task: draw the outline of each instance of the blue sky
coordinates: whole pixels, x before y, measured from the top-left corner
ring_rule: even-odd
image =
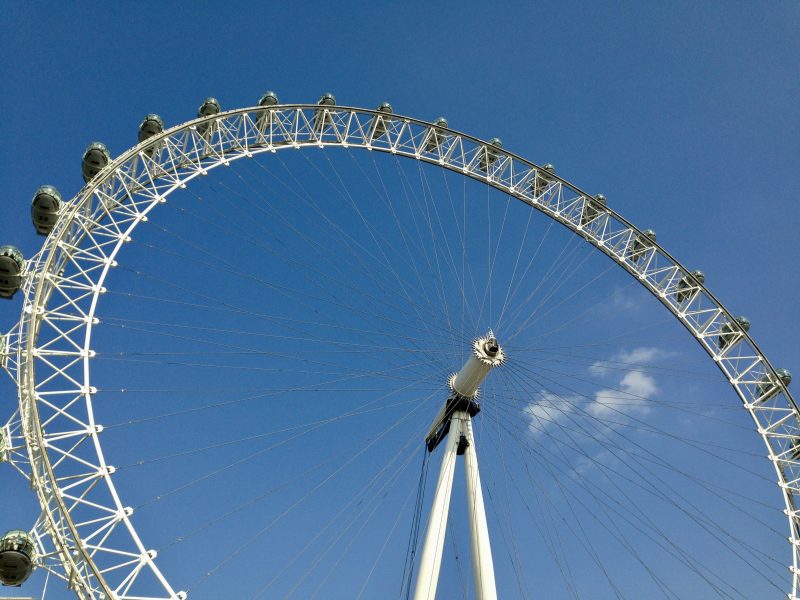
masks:
[[[342,104],[372,107],[387,99],[398,113],[430,119],[444,114],[453,128],[484,138],[502,137],[505,147],[538,163],[554,163],[561,175],[587,191],[604,193],[613,207],[640,227],[657,229],[659,242],[688,267],[703,269],[709,289],[735,313],[749,317],[753,337],[776,366],[798,371],[797,217],[794,195],[800,151],[798,6],[793,3],[629,3],[617,7],[580,3],[419,3],[267,6],[235,2],[224,10],[215,4],[62,5],[5,3],[0,33],[6,57],[0,63],[5,143],[0,151],[2,243],[15,243],[29,256],[42,244],[29,222],[29,201],[38,185],[51,182],[68,198],[80,190],[80,156],[89,141],[103,140],[115,156],[133,144],[141,117],[155,111],[171,126],[193,117],[202,99],[213,94],[226,109],[254,104],[263,91],[273,88],[284,102],[313,102],[327,90]],[[502,469],[503,459],[523,472],[524,449],[541,448],[541,487],[517,495],[513,488],[526,482],[492,471],[490,511],[502,597],[528,597],[560,567],[552,546],[575,558],[570,567],[580,593],[613,598],[612,587],[581,549],[557,510],[536,523],[530,514],[576,482],[602,484],[593,459],[614,466],[613,444],[643,443],[652,452],[684,453],[658,439],[622,436],[619,428],[570,463],[580,478],[550,475],[545,464],[569,447],[543,433],[529,430],[523,414],[484,411],[517,419],[518,430],[498,426],[485,436],[487,464]],[[705,420],[633,405],[625,415],[666,427],[682,436],[759,453],[757,435],[738,433],[748,422],[732,392],[713,378],[714,368],[676,323],[667,323],[568,361],[571,387],[521,390],[546,413],[549,390],[561,399],[557,422],[575,416],[570,403],[618,387],[659,403],[680,398],[708,408]],[[137,319],[175,323],[182,315],[162,303],[156,310],[121,293],[145,295],[154,281],[130,275],[140,269],[200,288],[208,271],[182,277],[185,262],[160,252],[178,234],[212,236],[215,230],[178,212],[164,215],[163,230],[149,228],[118,274],[120,297],[109,298],[98,342],[111,348],[120,326]],[[337,502],[370,477],[369,463],[356,463],[321,500],[243,554],[193,590],[197,598],[253,597],[279,568],[265,568],[294,539],[309,540]],[[167,419],[109,437],[109,451],[120,465],[191,448],[197,435],[221,441],[265,429],[245,408],[226,419],[186,421],[176,429]],[[592,322],[566,331],[559,339],[569,351],[628,324],[636,328],[664,320],[664,309],[629,285],[625,274],[612,272],[591,294],[565,303],[573,315],[600,302]],[[152,350],[152,325],[129,335],[119,349],[127,359],[124,375],[102,360],[97,372],[107,388],[132,386],[144,378],[197,377],[209,391],[214,383],[232,398],[263,385],[255,375],[215,376],[210,370],[131,362],[134,353]],[[366,542],[340,542],[341,564],[321,562],[335,574],[322,598],[352,598],[364,579],[387,534],[373,519],[364,522]],[[185,542],[162,555],[190,583],[219,561],[201,561],[214,539],[227,538],[218,551],[229,552],[268,516],[255,510],[195,546]],[[171,518],[175,528],[152,543],[163,549],[194,526],[181,520],[182,505],[209,522],[214,508],[196,493],[162,510],[141,510],[141,527],[157,532]],[[408,523],[402,518],[363,597],[394,597]],[[711,484],[741,487],[778,508],[778,491],[720,460],[698,460]],[[277,481],[318,461],[320,439],[289,443],[262,467]],[[468,539],[462,530],[448,553],[443,573],[444,598],[462,598],[459,569],[469,578]],[[142,505],[167,488],[175,472],[166,468],[128,474],[124,487]],[[0,479],[20,505],[0,520],[0,528],[28,527],[34,499],[8,468],[2,468]],[[377,513],[392,527],[392,510],[403,516],[419,471],[417,455]],[[270,413],[277,423],[301,423],[338,413],[343,406],[303,397],[291,411]],[[543,261],[530,276],[543,278],[569,239],[539,219],[530,227],[531,239],[546,238]],[[382,413],[326,434],[322,447],[349,451],[341,439],[383,430],[392,421]],[[220,175],[218,183],[201,183],[191,194],[216,207],[246,190],[235,175]],[[692,539],[693,524],[633,488],[629,498],[652,506],[652,518],[668,520],[678,540]],[[651,585],[631,555],[611,568],[626,597],[638,585]],[[109,395],[103,416],[112,424],[158,409],[158,404],[116,403]],[[194,475],[247,454],[249,446],[211,457],[200,454],[178,468]],[[618,547],[599,519],[584,515],[578,522],[603,555]],[[319,259],[290,236],[272,234],[260,224],[246,225],[248,234],[284,244],[310,264]],[[752,523],[736,534],[786,561],[790,552]],[[221,487],[242,500],[264,492],[251,470]],[[278,166],[264,161],[267,171],[246,164],[239,170],[279,196]],[[421,413],[372,462],[385,465],[398,450],[428,416]],[[584,272],[561,292],[574,290],[609,263],[581,248]],[[693,588],[691,574],[679,574],[673,583],[679,597],[707,597]],[[5,331],[18,320],[18,299],[0,305],[0,323]],[[350,190],[358,189],[358,171],[348,158],[336,157]],[[259,290],[239,281],[220,280],[240,297],[258,299]],[[765,459],[737,456],[756,472],[773,478]],[[285,166],[310,177],[315,169],[302,159],[287,157]],[[231,250],[238,264],[255,269],[260,262],[245,250]],[[362,390],[341,401],[351,409],[371,400],[370,391]],[[559,574],[544,596],[571,597]],[[645,536],[632,527],[624,532],[637,548],[649,549]],[[261,597],[284,597],[293,584],[280,581]],[[562,313],[542,317],[539,333],[558,327]],[[777,591],[745,573],[753,594]],[[483,187],[471,186],[462,197],[485,203]],[[353,265],[344,269],[356,287],[368,285]],[[524,218],[512,212],[515,228],[506,234],[520,240]],[[218,232],[211,244],[234,248],[232,236]],[[11,412],[15,390],[4,382],[5,412]],[[181,340],[158,340],[159,349],[179,351]],[[377,357],[360,357],[358,368],[377,369]],[[551,378],[562,379],[565,364],[549,364]],[[311,195],[333,193],[303,178]],[[290,280],[291,268],[276,267],[275,281]],[[735,524],[738,512],[729,506],[719,518]],[[510,436],[507,458],[492,443]],[[698,544],[715,554],[714,539],[701,535]],[[283,487],[275,507],[295,497]],[[338,223],[348,223],[348,211],[331,213]],[[172,400],[190,408],[192,393]],[[696,489],[691,502],[712,502]],[[309,212],[294,215],[298,222],[311,223]],[[390,162],[398,190],[404,179]],[[447,188],[435,182],[430,191],[443,195]],[[535,575],[519,584],[520,569]],[[348,321],[345,310],[327,318]],[[517,518],[521,523],[519,540],[512,535]],[[216,320],[210,310],[193,318]],[[424,246],[412,261],[424,264]],[[374,223],[388,223],[376,208]],[[52,588],[47,598],[67,597]],[[713,427],[722,418],[733,427]],[[433,458],[429,483],[439,465]]]

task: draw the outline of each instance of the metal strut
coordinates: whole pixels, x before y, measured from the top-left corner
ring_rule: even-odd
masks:
[[[475,594],[477,600],[496,600],[497,596],[492,556],[471,419],[481,410],[477,400],[479,386],[492,368],[503,363],[504,355],[490,330],[488,337],[476,339],[473,345],[474,352],[459,373],[450,379],[452,394],[436,418],[426,437],[427,448],[430,453],[446,438],[445,449],[425,538],[415,587],[414,600],[435,600],[445,538],[456,460],[463,454],[466,474],[466,486]]]

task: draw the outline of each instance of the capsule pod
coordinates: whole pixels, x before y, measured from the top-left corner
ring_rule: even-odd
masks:
[[[718,346],[720,350],[724,349],[732,344],[741,336],[741,332],[748,333],[750,326],[750,322],[745,316],[740,316],[735,318],[733,322],[728,322],[723,325],[718,336]]]
[[[27,532],[20,530],[11,530],[0,538],[0,582],[7,586],[19,586],[29,578],[34,569],[36,557],[36,547],[33,537]]]
[[[769,374],[766,374],[758,385],[758,391],[759,399],[763,401],[776,395],[781,389],[777,382],[780,381],[783,385],[788,387],[792,380],[792,374],[786,369],[780,368],[775,370],[777,378]]]
[[[445,137],[445,133],[440,128],[448,128],[448,121],[443,117],[439,117],[434,123],[434,127],[429,128],[427,134],[424,148],[426,152],[434,152],[439,148]]]
[[[259,100],[258,105],[262,107],[266,107],[278,105],[279,101],[278,97],[274,91],[268,91],[263,94]]]
[[[88,146],[83,155],[82,160],[82,173],[84,181],[88,183],[104,168],[111,162],[111,156],[106,146],[99,142],[93,142]]]
[[[221,110],[219,102],[214,97],[207,97],[197,110],[197,118],[212,116],[218,114]],[[202,136],[209,128],[209,123],[206,122],[197,126],[198,131]]]
[[[699,289],[699,286],[704,283],[704,275],[702,271],[696,270],[680,279],[677,286],[676,300],[678,303],[682,303],[696,294]]]
[[[48,185],[44,185],[38,189],[33,198],[31,206],[31,211],[32,221],[38,235],[48,235],[52,230],[55,225],[62,200],[61,195],[55,187]]]
[[[142,142],[150,138],[163,132],[164,128],[163,120],[156,114],[148,114],[143,120],[139,127],[138,134],[138,141]]]
[[[332,116],[326,109],[326,107],[331,107],[336,105],[335,97],[330,93],[325,93],[320,98],[317,103],[320,108],[316,109],[314,113],[314,123],[315,129],[321,129],[326,125],[330,125],[332,122]]]
[[[257,115],[256,126],[259,131],[263,133],[267,128],[271,122],[271,112],[268,110],[258,110]],[[266,91],[259,100],[258,106],[266,108],[278,105],[279,101],[277,94],[272,91]]]
[[[156,114],[148,114],[141,123],[138,130],[138,140],[140,143],[163,132],[164,128],[163,120]],[[156,144],[150,144],[142,151],[148,156],[152,156],[152,155],[156,148]]]
[[[487,146],[482,149],[479,160],[479,168],[484,172],[488,173],[493,165],[501,155],[498,150],[502,148],[503,144],[500,138],[492,138]]]
[[[594,198],[588,198],[585,200],[581,216],[581,225],[584,226],[592,221],[605,211],[607,204],[605,196],[601,194],[597,194]]]
[[[642,258],[643,258],[656,240],[656,232],[651,229],[645,229],[642,233],[637,235],[629,245],[627,252],[628,258],[634,262],[638,262]]]
[[[21,285],[25,262],[22,253],[15,247],[10,245],[0,246],[0,297],[8,299],[12,298]]]
[[[335,96],[329,92],[322,95],[318,101],[317,104],[321,106],[335,106],[336,104]]]
[[[555,168],[554,165],[548,163],[538,170],[531,184],[531,190],[534,196],[538,197],[545,193],[550,186],[555,180],[552,176],[555,172]]]
[[[219,102],[215,98],[211,97],[207,97],[198,109],[197,116],[199,118],[214,115],[219,113],[221,109]]]
[[[383,114],[379,115],[375,115],[372,120],[372,139],[377,139],[384,135],[386,131],[386,118],[382,115],[391,115],[393,111],[392,107],[387,101],[378,106],[376,110]]]

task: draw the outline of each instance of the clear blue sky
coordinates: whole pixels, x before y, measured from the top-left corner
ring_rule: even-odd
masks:
[[[657,229],[658,240],[687,267],[703,269],[708,287],[734,312],[750,318],[752,336],[775,365],[800,373],[798,268],[797,164],[800,157],[800,40],[800,9],[796,3],[629,3],[616,7],[583,3],[305,3],[296,5],[233,3],[225,9],[214,3],[156,4],[4,4],[0,26],[3,134],[0,156],[0,243],[14,243],[30,256],[42,244],[29,222],[29,201],[38,185],[51,182],[68,198],[80,190],[80,156],[89,141],[103,140],[115,156],[133,144],[141,117],[155,111],[171,126],[193,117],[202,99],[211,94],[226,108],[253,105],[264,90],[275,89],[283,102],[315,102],[323,91],[333,91],[340,104],[373,107],[388,99],[396,112],[425,119],[445,115],[453,128],[484,138],[502,137],[505,147],[536,162],[556,164],[559,174],[587,191],[604,193],[613,207],[640,227]],[[490,500],[502,597],[571,597],[546,549],[554,539],[572,556],[580,597],[615,598],[606,581],[554,512],[536,523],[513,491],[514,479],[497,475],[491,494],[504,490],[512,500]],[[681,329],[672,323],[653,334],[651,343],[639,335],[602,351],[619,364],[650,363],[698,374],[698,382],[629,369],[627,382],[642,395],[662,401],[688,398],[734,424],[715,439],[711,419],[679,430],[687,440],[700,435],[727,448],[742,442],[751,453],[761,452],[756,434],[738,435],[747,422],[744,410],[716,413],[717,406],[739,402],[731,391],[706,379],[715,372]],[[226,566],[192,591],[194,598],[253,597],[291,555],[289,540],[308,540],[329,509],[322,500],[305,509],[311,533],[294,521],[261,546],[254,544],[244,565]],[[185,439],[165,423],[112,438],[118,465],[191,447],[193,434],[224,440],[240,436],[247,411],[229,426],[199,421],[186,424]],[[607,309],[587,331],[590,342],[601,338],[604,330],[664,318],[664,310],[625,288],[628,279],[616,273],[575,311],[610,293]],[[352,598],[358,591],[387,533],[369,520],[364,556],[350,551],[340,565],[324,599]],[[0,518],[0,529],[28,528],[35,500],[8,468],[0,468],[2,495],[20,503]],[[216,564],[214,531],[201,548],[162,553],[188,585]],[[780,508],[778,491],[717,461],[702,462],[713,484],[745,487],[765,503]],[[459,564],[469,583],[468,538],[457,533],[458,551],[448,548],[442,598],[461,598]],[[166,489],[174,474],[168,469],[131,475],[126,486],[139,504]],[[277,480],[314,463],[317,439],[267,463]],[[397,563],[380,562],[363,598],[396,598]],[[390,528],[418,473],[418,456],[378,514]],[[636,585],[652,585],[630,554],[613,567],[624,597],[632,597]],[[786,562],[790,551],[752,523],[739,532],[748,542]],[[131,251],[130,269],[150,268],[171,236],[153,233],[150,248]],[[589,395],[623,380],[587,363],[580,376],[594,381],[579,389]],[[360,465],[327,493],[332,506],[366,478],[370,465]],[[257,512],[225,524],[230,537],[243,539],[267,517]],[[148,318],[150,308],[108,300],[108,317]],[[603,555],[616,552],[614,543],[590,517],[581,522]],[[225,174],[219,188],[204,182],[195,193],[220,202],[237,178]],[[129,419],[157,407],[115,407],[109,399],[107,423]],[[693,592],[691,575],[682,574],[673,583],[680,597],[714,597],[707,588]],[[7,330],[17,321],[20,298],[0,305],[0,329]],[[246,501],[261,490],[252,471],[231,495]],[[390,424],[384,416],[330,434],[345,436]],[[120,387],[161,372],[130,364]],[[119,274],[121,290],[145,295],[149,283]],[[198,223],[171,216],[163,227],[190,235]],[[15,389],[3,382],[0,421],[13,410]],[[224,375],[215,379],[220,386],[259,386],[253,378]],[[402,558],[407,528],[387,545],[387,556]],[[748,593],[781,594],[745,573]],[[328,412],[304,398],[300,423]],[[132,335],[123,352],[148,350],[148,335]],[[199,499],[189,498],[186,505],[209,521],[214,511]],[[547,244],[551,263],[569,237],[552,235]],[[158,511],[141,511],[142,527],[158,532]],[[774,477],[766,460],[753,458],[747,465],[770,480]],[[541,494],[559,494],[558,478],[544,474]],[[262,598],[283,597],[293,582],[278,582],[269,590]],[[691,536],[691,524],[678,516],[672,522],[677,536]],[[159,273],[178,277],[182,262],[164,262]],[[204,457],[186,463],[187,472],[202,474]],[[518,585],[518,567],[535,572],[531,580]],[[111,344],[116,331],[110,323],[98,340]],[[311,175],[302,159],[286,159],[289,166]],[[587,267],[606,268],[606,263],[587,252]],[[501,452],[487,452],[487,465],[502,465]],[[175,524],[171,539],[192,528],[188,521]],[[650,451],[682,453],[656,440]],[[643,534],[629,531],[633,544],[648,548]],[[574,329],[562,338],[568,347],[579,345]],[[524,522],[516,540],[508,517]],[[110,382],[117,374],[108,366],[97,371]],[[544,236],[547,224],[539,220],[531,231]],[[159,320],[180,318],[162,306]],[[368,401],[368,392],[357,393],[352,406]],[[718,551],[707,534],[697,544]],[[549,575],[558,582],[533,593]],[[179,505],[163,511],[179,522]],[[226,538],[219,553],[238,545]],[[267,177],[248,165],[250,177]],[[736,523],[736,511],[719,518]],[[321,446],[347,449],[326,439]],[[51,589],[50,600],[68,596]],[[238,454],[219,455],[222,465]],[[549,443],[533,434],[531,444]],[[151,544],[164,549],[169,538]],[[435,458],[428,481],[435,479]]]

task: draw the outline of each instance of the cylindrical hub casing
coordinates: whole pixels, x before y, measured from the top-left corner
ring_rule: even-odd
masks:
[[[452,380],[451,385],[452,390],[457,394],[466,398],[471,398],[477,395],[480,385],[488,374],[492,367],[491,365],[485,363],[475,356],[471,356],[459,372]]]
[[[476,339],[473,344],[473,353],[461,369],[450,381],[450,387],[455,394],[465,398],[474,398],[478,394],[480,386],[492,368],[501,364],[504,359],[504,355],[496,340],[491,335]]]

